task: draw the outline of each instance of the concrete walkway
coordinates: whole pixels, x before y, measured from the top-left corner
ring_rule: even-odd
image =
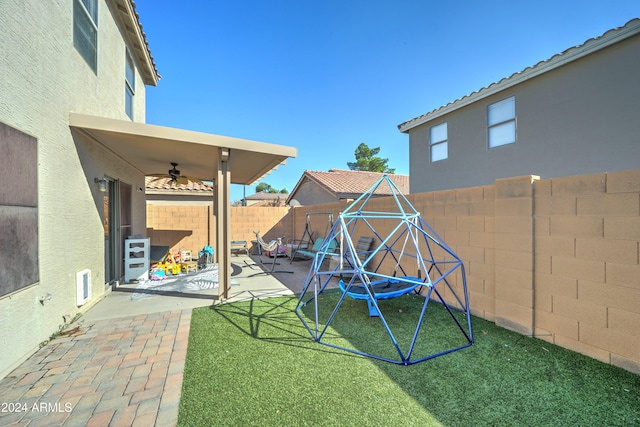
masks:
[[[123,286],[100,301],[64,333],[47,344],[0,382],[0,426],[175,426],[177,422],[192,308],[212,305],[217,289],[176,292],[174,286],[170,292],[163,293],[162,287],[155,288],[144,298],[131,298],[139,291],[133,286]],[[250,257],[237,257],[230,301],[290,294],[291,290],[271,275],[254,275],[259,269]]]

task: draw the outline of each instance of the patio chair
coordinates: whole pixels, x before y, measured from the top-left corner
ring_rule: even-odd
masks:
[[[361,263],[365,261],[371,251],[371,246],[373,245],[374,239],[373,237],[365,236],[360,236],[355,247],[355,253]],[[336,270],[340,261],[340,256],[337,254],[331,257],[329,267],[330,265],[330,270]],[[345,253],[344,260],[350,269],[355,267],[355,263],[350,253]],[[349,277],[352,275],[348,273],[341,273],[345,277]]]
[[[243,252],[247,255],[249,255],[248,241],[244,240],[232,240],[234,241],[230,241],[230,251],[233,253],[238,253]]]
[[[357,243],[355,248],[357,256],[362,263],[369,254],[369,252],[374,241],[373,237],[364,236],[360,236]],[[348,258],[347,261],[351,262]]]

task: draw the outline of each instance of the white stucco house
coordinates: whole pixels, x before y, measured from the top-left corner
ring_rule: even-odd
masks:
[[[156,85],[160,78],[133,0],[1,0],[0,5],[0,147],[3,163],[0,169],[0,285],[0,342],[5,343],[0,354],[0,379],[28,357],[63,324],[92,306],[110,291],[123,277],[123,242],[128,236],[146,234],[145,174],[166,173],[172,161],[179,164],[182,173],[215,183],[216,254],[220,265],[220,298],[226,298],[229,284],[229,184],[251,184],[296,153],[295,148],[145,124],[145,87]]]

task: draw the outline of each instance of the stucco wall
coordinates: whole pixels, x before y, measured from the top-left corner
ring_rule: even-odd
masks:
[[[543,179],[592,173],[640,168],[640,122],[637,118],[640,110],[640,83],[637,77],[637,70],[640,66],[640,34],[621,42],[519,84],[423,124],[409,131],[411,193],[492,184],[495,179],[529,174],[538,175]],[[517,143],[489,149],[487,137],[487,105],[515,96]],[[429,128],[444,122],[448,123],[448,159],[431,163],[429,153]]]
[[[0,88],[0,121],[36,138],[38,155],[38,228],[40,281],[33,286],[0,299],[0,315],[4,326],[0,330],[0,342],[11,343],[0,352],[0,378],[5,375],[22,360],[27,357],[62,324],[80,310],[85,310],[105,293],[104,278],[104,239],[102,221],[102,197],[93,181],[95,177],[110,176],[131,184],[133,189],[133,233],[145,234],[144,193],[135,190],[144,187],[144,176],[91,141],[72,137],[68,122],[69,112],[74,112],[128,120],[124,108],[124,75],[125,45],[106,2],[99,1],[98,71],[96,76],[73,46],[73,0],[5,0],[0,3]],[[79,309],[76,305],[76,271],[91,269],[93,301]],[[136,78],[135,119],[144,122],[144,85],[138,74]],[[46,294],[51,294],[51,299],[43,305],[38,300]]]
[[[330,203],[336,200],[334,196],[315,182],[305,178],[295,191],[296,192],[290,196],[304,206],[325,203]]]

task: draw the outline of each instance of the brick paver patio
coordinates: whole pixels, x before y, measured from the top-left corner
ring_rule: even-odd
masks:
[[[92,324],[83,324],[71,334],[58,337],[42,348],[0,382],[0,425],[43,426],[176,426],[192,310],[186,309],[98,321]]]
[[[217,290],[202,290],[178,297],[179,292],[171,291],[165,294],[154,291],[147,299],[137,299],[130,297],[137,288],[118,287],[119,292],[112,292],[69,329],[70,333],[59,336],[40,349],[0,382],[0,426],[66,426],[150,426],[169,427],[177,424],[192,308],[212,304]],[[301,286],[309,266],[308,262],[289,265],[298,274],[267,275],[254,275],[260,268],[255,259],[243,255],[233,259],[242,272],[233,277],[239,284],[232,286],[231,300],[272,296],[294,292]]]

